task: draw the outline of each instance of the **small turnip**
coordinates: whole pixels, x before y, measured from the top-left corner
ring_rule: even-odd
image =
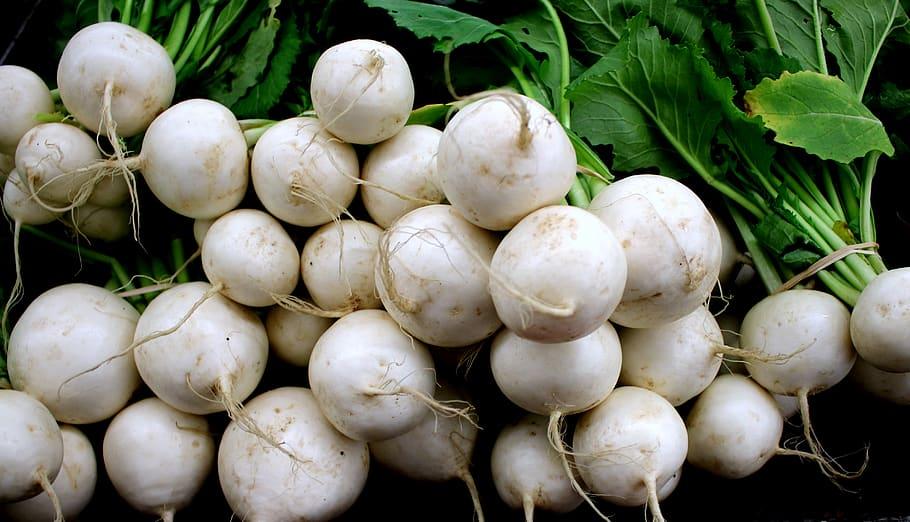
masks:
[[[312,350],[319,338],[332,323],[331,319],[310,314],[294,312],[277,305],[269,309],[265,322],[271,351],[281,359],[293,365],[304,367],[308,365]]]
[[[910,266],[885,272],[879,275],[864,288],[854,306],[850,320],[850,328],[851,338],[857,352],[866,362],[888,372],[910,372]]]
[[[13,155],[20,140],[26,132],[37,124],[36,115],[40,113],[54,113],[54,102],[50,91],[45,83],[37,74],[26,68],[13,65],[1,65],[0,70],[0,153]]]
[[[850,379],[865,391],[881,399],[900,405],[910,404],[910,373],[892,373],[881,370],[858,357],[850,373]]]
[[[88,201],[95,184],[92,173],[84,168],[101,160],[101,154],[94,140],[87,134],[75,126],[62,123],[43,123],[33,127],[24,134],[16,150],[16,169],[29,195],[50,210],[64,211]]]

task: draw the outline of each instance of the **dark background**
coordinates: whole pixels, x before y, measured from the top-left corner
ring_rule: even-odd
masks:
[[[907,472],[910,468],[910,410],[869,398],[847,381],[811,400],[813,422],[821,440],[831,454],[840,455],[858,451],[866,444],[871,445],[869,469],[861,479],[847,484],[853,493],[841,491],[822,476],[816,465],[788,457],[774,459],[755,476],[736,481],[721,480],[686,465],[680,486],[661,506],[669,520],[753,520],[760,521],[887,520],[909,519],[910,501]],[[461,483],[422,483],[401,478],[373,463],[365,491],[343,520],[386,518],[393,520],[472,520],[472,506],[466,489]],[[0,52],[12,48],[5,63],[29,66],[54,87],[57,49],[47,29],[60,14],[58,1],[5,0],[0,26]],[[493,384],[487,357],[483,352],[466,378],[460,374],[454,378],[468,381],[484,427],[475,453],[472,470],[478,484],[487,520],[522,520],[521,513],[506,508],[495,493],[489,473],[489,454],[499,428],[522,414],[503,397]],[[404,51],[418,80],[418,104],[449,99],[430,76],[416,71],[441,71],[441,56],[432,53],[429,44],[397,31],[386,16],[352,0],[336,2],[334,8],[346,14],[345,27],[333,36],[339,41],[351,37],[371,37],[387,41]],[[874,204],[885,262],[891,267],[908,266],[908,219],[906,162],[883,160],[876,182]],[[51,287],[75,280],[103,284],[109,276],[108,268],[80,260],[72,254],[25,234],[20,245],[28,300]],[[143,198],[143,248],[130,244],[115,246],[93,245],[128,262],[164,249],[174,235],[185,238],[188,254],[193,248],[190,220],[168,213],[146,194]],[[116,494],[102,469],[100,445],[107,422],[81,427],[94,443],[99,460],[99,481],[95,497],[81,519],[154,520],[131,510]],[[223,498],[214,471],[191,507],[177,514],[177,520],[228,520],[232,515]],[[283,385],[306,386],[306,370],[285,365],[272,358],[258,393]],[[4,285],[13,278],[10,234],[0,236]],[[597,520],[592,511],[584,506],[569,515],[554,516],[539,511],[536,519],[570,521]],[[605,505],[606,513],[616,513],[614,520],[641,521],[645,516],[643,508],[617,509]],[[213,415],[209,418],[216,438],[228,423],[225,415]],[[888,129],[906,138],[906,123],[887,122]],[[798,426],[786,426],[785,439],[800,433]],[[307,231],[291,229],[294,238],[302,241]],[[63,237],[66,230],[49,225],[48,230]],[[203,278],[197,264],[193,269],[194,278]],[[747,297],[755,288],[738,290]],[[150,395],[144,387],[136,397]],[[442,374],[454,372],[443,365]]]

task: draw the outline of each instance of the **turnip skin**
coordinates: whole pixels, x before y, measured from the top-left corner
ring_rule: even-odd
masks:
[[[163,292],[150,303],[136,325],[135,340],[143,340],[158,332],[164,332],[179,325],[172,333],[148,340],[134,349],[136,365],[143,380],[156,396],[172,407],[184,412],[200,415],[222,411],[242,401],[251,394],[261,379],[268,354],[268,337],[264,326],[252,311],[219,294],[207,283],[196,282],[182,284]],[[197,309],[188,315],[194,305],[198,305]]]
[[[130,505],[141,512],[165,517],[188,506],[201,487],[214,462],[215,444],[205,418],[175,410],[157,398],[148,398],[128,406],[112,420],[105,433],[103,443],[103,457],[106,471],[119,495]]]
[[[139,315],[125,300],[102,288],[80,283],[73,283],[52,288],[32,301],[12,330],[9,347],[8,367],[12,386],[41,400],[61,423],[81,424],[97,422],[111,417],[123,408],[139,384],[139,378],[131,352],[115,358],[131,344]],[[91,372],[79,374],[108,359],[112,359]]]
[[[853,367],[850,376],[851,380],[865,391],[881,399],[900,405],[910,405],[910,373],[894,373],[881,370],[859,357]]]
[[[41,225],[53,222],[62,214],[51,211],[42,206],[32,199],[19,177],[17,171],[13,169],[4,184],[2,199],[4,212],[15,222],[31,225]]]
[[[83,28],[69,40],[58,63],[57,78],[61,99],[69,111],[85,126],[95,132],[104,132],[103,116],[104,93],[107,85],[111,84],[110,108],[118,136],[131,137],[144,131],[155,117],[171,104],[176,85],[176,72],[167,51],[148,35],[128,25],[116,22],[100,22]]]
[[[233,300],[244,305],[257,307],[268,306],[275,303],[274,295],[289,295],[298,284],[300,269],[300,257],[294,242],[278,221],[267,213],[253,209],[237,209],[218,218],[206,232],[201,255],[202,265],[206,276],[213,285],[220,286],[221,293]]]
[[[491,275],[489,288],[497,313],[507,327],[521,337],[541,343],[560,343],[578,339],[593,332],[613,314],[623,295],[627,271],[626,259],[619,243],[605,224],[587,210],[566,206],[550,206],[535,211],[524,218],[506,235],[497,248],[490,264]]]
[[[398,134],[374,147],[367,156],[361,172],[361,177],[365,183],[361,188],[361,197],[365,208],[373,221],[382,228],[388,228],[400,217],[421,206],[441,203],[445,197],[438,183],[436,156],[442,131],[425,125],[407,125]]]
[[[640,506],[647,503],[651,509],[657,511],[656,501],[662,488],[672,481],[685,460],[688,446],[688,440],[685,424],[671,404],[655,393],[637,387],[621,387],[616,389],[600,404],[580,417],[573,440],[573,451],[580,476],[592,493],[614,503],[625,506]]]
[[[259,199],[271,214],[282,221],[299,226],[318,226],[337,219],[349,205],[356,195],[359,164],[355,150],[350,144],[339,141],[322,128],[320,121],[314,118],[300,117],[281,121],[268,129],[257,142],[252,153],[251,166],[251,177],[254,189]]]
[[[535,415],[527,415],[514,424],[505,426],[497,437],[492,450],[491,463],[493,481],[500,498],[512,509],[524,509],[526,520],[531,520],[535,508],[558,513],[567,513],[577,508],[584,500],[574,489],[564,471],[559,455],[551,446],[547,436],[548,418]]]
[[[749,378],[741,375],[721,375],[699,396],[686,420],[689,444],[687,459],[691,464],[726,478],[737,479],[752,475],[764,466],[777,452],[783,430],[783,418],[777,404],[769,393]]]
[[[334,321],[330,319],[308,314],[291,311],[276,305],[268,310],[265,323],[271,351],[284,361],[296,366],[304,367],[308,365],[312,350],[319,338]]]
[[[643,174],[628,177],[610,184],[593,199],[588,209],[603,220],[623,246],[629,269],[623,298],[610,320],[625,327],[646,327],[664,324],[681,318],[706,302],[718,278],[722,254],[720,235],[714,219],[696,194],[679,182],[663,176]]]
[[[530,98],[515,94],[500,94],[487,97],[469,105],[454,116],[443,131],[437,156],[437,170],[441,186],[448,201],[472,223],[483,228],[499,231],[510,229],[528,214],[542,207],[560,203],[575,179],[576,163],[575,152],[562,126],[546,108]]]
[[[352,310],[379,308],[383,305],[376,291],[375,266],[378,261],[379,244],[382,228],[365,221],[344,220],[323,225],[308,238],[301,251],[300,267],[304,284],[316,305],[325,310]]]
[[[61,432],[54,418],[45,406],[28,394],[13,390],[0,390],[0,417],[5,421],[0,424],[0,460],[3,464],[3,473],[0,473],[0,504],[25,500],[42,492],[42,478],[49,485],[57,476],[62,464],[64,447]]]
[[[62,515],[66,519],[74,519],[83,511],[93,497],[97,480],[97,464],[95,454],[90,441],[78,428],[70,425],[60,425],[63,444],[63,458],[61,468],[52,486],[60,501]],[[56,515],[52,501],[45,495],[40,494],[23,501],[0,505],[0,513],[12,522],[27,522],[53,520]]]
[[[454,208],[448,205],[428,205],[414,210],[403,216],[384,232],[380,241],[380,260],[376,267],[375,279],[379,295],[386,310],[405,330],[422,341],[435,346],[452,347],[468,346],[492,335],[501,325],[488,289],[489,279],[488,266],[499,239],[492,233],[471,224]]]
[[[54,102],[50,91],[44,81],[32,71],[23,67],[12,65],[1,65],[0,70],[0,153],[13,155],[20,140],[26,132],[37,124],[35,116],[40,113],[54,113]]]
[[[335,518],[348,509],[358,497],[366,482],[370,459],[367,444],[354,441],[337,432],[322,414],[311,391],[307,389],[284,387],[264,393],[247,402],[246,409],[252,420],[283,443],[284,447],[297,458],[293,460],[286,454],[266,445],[234,423],[229,425],[222,438],[218,452],[218,477],[228,503],[239,517],[246,520],[265,520],[278,522],[302,520],[320,521]]]
[[[91,239],[97,239],[109,242],[113,242],[125,237],[130,231],[130,210],[124,207],[104,207],[87,203],[72,210],[67,216],[67,223],[77,232]]]
[[[850,321],[850,332],[852,341],[858,354],[867,362],[884,371],[897,373],[910,372],[910,267],[889,270],[877,276],[861,293],[853,309]]]
[[[404,57],[395,48],[374,40],[356,39],[337,44],[322,53],[313,68],[310,91],[317,116],[327,130],[345,142],[365,145],[377,143],[392,137],[404,127],[413,107],[414,95],[414,86],[409,67]]]
[[[15,157],[17,171],[28,193],[51,205],[65,205],[73,202],[80,204],[88,199],[92,189],[91,172],[79,170],[101,160],[101,154],[94,140],[87,134],[75,126],[61,123],[45,123],[34,126],[24,134],[17,147]]]

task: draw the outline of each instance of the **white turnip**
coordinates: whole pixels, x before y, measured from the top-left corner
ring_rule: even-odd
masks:
[[[36,116],[40,113],[54,113],[54,101],[50,91],[44,81],[36,74],[30,70],[23,67],[12,65],[1,65],[0,70],[0,153],[13,155],[20,140],[27,131],[37,124]]]
[[[850,321],[851,338],[857,352],[866,362],[888,372],[910,372],[910,266],[882,273],[869,283],[861,293],[853,309]]]
[[[310,314],[294,312],[277,305],[269,309],[265,322],[271,351],[281,359],[295,366],[307,366],[309,361],[312,350],[319,338],[332,323],[331,319]]]

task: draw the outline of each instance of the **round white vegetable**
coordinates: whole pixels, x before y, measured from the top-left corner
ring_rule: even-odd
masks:
[[[253,312],[218,293],[208,283],[194,282],[179,285],[160,294],[148,306],[136,325],[135,340],[147,340],[135,349],[135,364],[143,380],[159,399],[178,410],[199,415],[227,410],[233,416],[239,415],[239,403],[251,394],[263,376],[268,352],[268,340],[265,328]]]
[[[360,174],[365,184],[361,188],[361,197],[365,208],[373,221],[382,228],[388,228],[398,218],[419,207],[442,202],[444,195],[437,181],[436,156],[442,132],[432,127],[421,125],[407,125],[398,134],[374,147],[367,156]]]
[[[622,372],[619,377],[622,384],[646,388],[662,396],[674,406],[679,406],[701,393],[715,380],[723,361],[723,336],[715,318],[705,306],[698,306],[694,311],[680,319],[667,324],[649,328],[626,328],[619,333],[623,353]]]
[[[214,219],[195,219],[193,225],[193,234],[197,244],[201,248],[204,241],[204,238],[208,230],[214,222]]]
[[[879,398],[901,405],[910,405],[910,373],[890,373],[879,369],[858,357],[850,375],[851,379],[865,391]]]
[[[319,58],[313,68],[310,90],[315,111],[322,124],[333,134],[346,142],[358,144],[372,144],[391,138],[403,128],[413,107],[414,95],[414,86],[409,67],[404,57],[391,46],[370,39],[357,39],[338,44],[325,51]]]
[[[503,428],[494,444],[490,461],[493,481],[500,498],[511,508],[524,510],[526,520],[533,520],[533,512],[535,508],[558,513],[567,513],[578,507],[583,501],[582,497],[574,490],[561,462],[559,454],[551,447],[547,437],[548,419],[535,415],[527,415],[516,423]]]
[[[0,425],[0,460],[3,464],[3,471],[0,475],[0,504],[28,499],[40,493],[43,489],[52,494],[51,482],[58,476],[63,459],[63,442],[60,430],[54,418],[45,406],[26,393],[13,390],[0,390],[0,417],[3,421]]]
[[[267,392],[249,401],[245,409],[253,421],[282,442],[282,447],[294,456],[265,445],[234,422],[229,425],[222,438],[218,453],[218,473],[220,484],[229,505],[241,520],[287,521],[294,520],[320,521],[332,519],[340,515],[354,503],[365,485],[369,466],[369,453],[366,443],[352,441],[338,432],[324,419],[310,389],[285,387]]]
[[[282,121],[269,128],[258,140],[252,153],[251,176],[256,194],[267,210],[278,219],[299,226],[318,226],[337,219],[344,212],[356,194],[359,165],[356,153],[352,146],[339,140],[328,133],[315,118],[300,117]]]
[[[96,132],[104,131],[106,126],[104,112],[109,111],[118,136],[128,137],[141,133],[159,113],[171,104],[176,85],[176,73],[172,62],[165,49],[148,35],[128,25],[116,22],[101,22],[83,28],[69,40],[58,63],[57,78],[61,99],[71,114],[86,127]]]
[[[414,428],[403,434],[387,440],[370,442],[369,446],[372,457],[381,464],[411,479],[425,481],[444,481],[455,479],[464,481],[470,492],[476,512],[483,521],[483,516],[477,489],[469,468],[479,429],[473,424],[458,417],[431,415],[424,416],[422,421]],[[465,397],[445,385],[436,393],[437,399],[448,401],[464,401]]]
[[[864,360],[882,370],[890,372],[910,372],[910,266],[881,273],[861,292],[854,307],[850,321],[850,332],[855,349]]]
[[[446,127],[440,140],[437,159],[439,181],[447,199],[472,223],[491,230],[508,230],[525,216],[542,207],[560,202],[573,183],[576,174],[576,156],[571,143],[562,126],[548,110],[533,99],[517,94],[492,95],[469,105],[454,116]]]
[[[143,139],[141,152],[131,166],[138,167],[152,192],[167,207],[178,214],[192,218],[215,218],[235,208],[243,198],[249,181],[247,144],[236,117],[224,106],[214,101],[199,99],[191,99],[176,104],[158,116],[149,126]]]
[[[290,311],[280,306],[276,305],[269,309],[265,322],[270,348],[275,355],[292,365],[304,367],[308,365],[312,350],[319,338],[331,325],[333,321],[330,319],[309,314]]]
[[[308,369],[310,385],[321,410],[331,424],[342,433],[355,440],[374,441],[395,437],[415,428],[429,412],[427,401],[433,397],[435,386],[435,370],[433,361],[426,347],[420,342],[406,335],[388,313],[380,310],[359,310],[339,319],[321,336],[312,352]]]
[[[397,323],[417,338],[431,345],[450,347],[466,346],[491,336],[501,325],[488,290],[489,276],[488,266],[498,241],[495,235],[471,224],[455,209],[448,205],[429,205],[409,212],[385,231],[380,240],[379,261],[376,265],[375,283],[382,303]]]
[[[675,475],[686,459],[688,440],[685,424],[671,404],[655,393],[637,387],[621,387],[616,389],[600,404],[580,417],[575,431],[573,449],[579,474],[593,493],[622,506],[640,506],[646,504],[658,517],[660,512],[658,503],[660,490],[676,479]]]
[[[44,123],[32,127],[22,138],[17,147],[15,157],[17,170],[27,192],[47,203],[54,204],[81,203],[87,200],[92,190],[92,174],[87,171],[76,173],[75,171],[101,160],[101,155],[94,140],[87,134],[75,126],[61,123]]]
[[[495,251],[490,266],[490,291],[497,314],[508,328],[520,336],[537,342],[550,343],[568,342],[590,334],[610,318],[622,298],[627,272],[626,260],[620,245],[607,226],[595,216],[583,209],[569,206],[551,206],[537,210],[520,221],[505,237]]]
[[[5,182],[2,196],[4,212],[16,223],[32,225],[42,225],[52,222],[59,217],[60,213],[49,210],[30,197],[15,169],[13,169]]]
[[[35,117],[39,113],[54,113],[54,103],[51,93],[44,81],[36,74],[28,69],[13,65],[1,65],[0,70],[0,154],[13,154],[22,136],[37,123]]]
[[[63,458],[61,468],[52,486],[59,499],[62,514],[65,519],[74,519],[83,511],[90,501],[94,493],[97,480],[97,466],[95,454],[90,441],[79,429],[70,425],[64,425],[60,427],[63,444]],[[0,505],[0,513],[11,522],[28,522],[54,520],[56,513],[52,502],[47,495],[40,494],[23,501]]]
[[[32,301],[12,330],[9,343],[8,368],[11,382],[14,388],[28,393],[44,403],[58,421],[75,424],[94,423],[111,417],[123,408],[140,383],[132,353],[122,353],[131,343],[139,315],[126,301],[103,288],[77,283],[53,287]]]
[[[215,446],[207,420],[203,417],[178,411],[156,398],[148,398],[133,404],[123,410],[112,420],[105,433],[103,443],[103,456],[106,471],[119,495],[133,508],[144,513],[156,515],[167,520],[173,520],[173,513],[186,507],[201,488],[214,462]]]
[[[67,221],[70,226],[79,233],[89,238],[111,242],[116,241],[126,236],[130,229],[130,211],[124,207],[104,207],[87,203],[74,209],[67,214]]]
[[[0,182],[1,180],[4,184],[10,173],[15,167],[15,162],[14,158],[12,154],[5,154],[0,151]]]
[[[597,405],[608,396],[616,384],[623,361],[620,340],[612,326],[607,322],[591,333],[577,340],[554,344],[543,344],[524,339],[507,329],[503,329],[493,340],[490,352],[490,360],[493,376],[498,387],[508,399],[529,412],[546,415],[556,412],[568,415],[585,411]]]
[[[274,295],[287,295],[294,291],[299,279],[300,267],[300,257],[294,242],[278,221],[267,213],[253,209],[240,209],[228,213],[217,219],[207,231],[202,245],[201,258],[203,268],[207,278],[216,287],[220,286],[221,293],[239,303],[249,306],[268,306],[275,303]]]
[[[693,465],[723,477],[736,479],[751,475],[763,467],[770,458],[776,455],[783,429],[783,418],[775,401],[767,391],[747,377],[739,375],[721,375],[699,396],[687,418],[687,424],[689,444],[687,460]]]
[[[375,279],[375,266],[378,260],[379,242],[383,230],[370,222],[344,220],[323,225],[308,238],[302,249],[300,263],[303,281],[314,302],[323,310],[350,311],[361,309],[380,308],[382,304],[377,293]]]
[[[718,278],[722,254],[720,236],[713,218],[697,195],[680,182],[659,175],[634,175],[612,183],[593,199],[588,209],[607,224],[623,247],[628,264],[628,277],[623,298],[610,320],[623,326],[640,328],[660,325],[682,318],[707,300]]]

